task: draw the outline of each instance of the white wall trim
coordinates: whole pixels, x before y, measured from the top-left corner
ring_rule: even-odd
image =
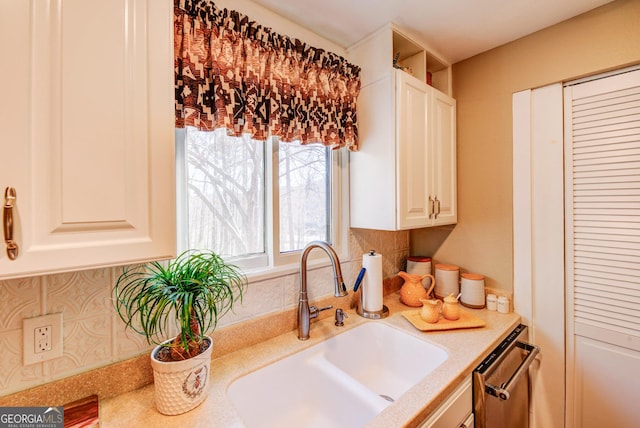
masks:
[[[513,218],[514,286],[514,311],[521,315],[523,323],[532,327],[533,312],[532,279],[532,260],[531,192],[531,90],[526,90],[513,94]]]
[[[530,340],[542,348],[540,363],[532,372],[533,382],[532,427],[564,427],[565,378],[564,224],[563,157],[563,111],[562,84],[555,84],[538,89],[522,91],[513,95],[513,143],[514,287],[514,307],[530,327]]]

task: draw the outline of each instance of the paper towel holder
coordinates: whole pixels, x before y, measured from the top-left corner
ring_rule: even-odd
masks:
[[[362,292],[361,294],[359,303],[356,309],[356,313],[361,316],[368,319],[379,319],[386,318],[389,314],[389,308],[384,304],[382,310],[378,311],[368,311],[364,310],[364,306],[362,302]]]
[[[360,294],[356,308],[356,313],[361,316],[368,319],[381,319],[386,317],[389,315],[389,311],[388,307],[383,304],[382,309],[375,311],[366,310],[364,307],[364,287],[360,287],[359,290]],[[368,253],[369,256],[375,256],[376,254],[375,250],[370,250]],[[382,293],[382,290],[379,291]]]
[[[368,319],[379,319],[386,318],[389,314],[389,310],[387,306],[383,304],[381,310],[375,311],[369,311],[364,309],[363,294],[364,296],[363,287],[360,287],[358,291],[360,295],[358,300],[358,304],[356,306],[356,313],[361,316]]]

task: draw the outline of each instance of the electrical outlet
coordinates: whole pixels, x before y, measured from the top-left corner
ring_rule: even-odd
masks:
[[[48,324],[47,326],[37,327],[35,331],[34,342],[35,340],[34,353],[40,353],[50,351],[52,350],[51,338],[51,334],[52,326]]]
[[[23,319],[23,364],[27,365],[45,361],[63,356],[62,330],[63,322],[62,313],[56,313],[33,318],[29,318]]]

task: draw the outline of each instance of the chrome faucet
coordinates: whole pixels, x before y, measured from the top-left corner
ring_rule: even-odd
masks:
[[[314,306],[309,307],[307,292],[307,261],[308,255],[313,248],[319,248],[325,251],[329,257],[331,262],[334,274],[335,287],[334,296],[339,297],[348,295],[343,279],[339,259],[335,251],[327,242],[321,241],[310,241],[304,248],[301,255],[300,264],[300,285],[298,309],[298,340],[306,340],[309,338],[310,320],[317,317],[320,311],[324,310],[331,309],[332,305],[318,309]]]

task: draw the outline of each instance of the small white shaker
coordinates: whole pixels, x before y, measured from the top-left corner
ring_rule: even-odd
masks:
[[[509,313],[510,309],[509,299],[508,298],[504,296],[500,296],[497,302],[497,306],[498,312],[503,313]]]
[[[486,299],[486,308],[489,310],[496,311],[497,309],[497,296],[494,294],[487,294]]]

